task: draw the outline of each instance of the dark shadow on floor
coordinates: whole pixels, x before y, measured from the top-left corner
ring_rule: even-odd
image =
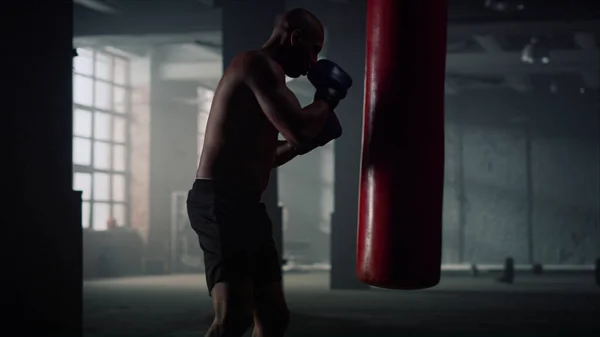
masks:
[[[503,323],[501,319],[495,324],[480,323],[476,317],[470,323],[468,319],[451,323],[440,323],[433,320],[429,322],[424,322],[417,327],[406,327],[377,324],[371,324],[355,320],[314,316],[304,314],[292,313],[290,326],[285,336],[290,337],[436,337],[595,337],[600,336],[600,327],[591,320],[586,320],[582,317],[574,324],[565,325],[561,319],[553,321],[524,325],[522,320],[514,319],[509,315]],[[161,333],[150,335],[154,337],[164,336],[173,337],[182,337],[203,336],[212,318],[206,317],[202,328],[196,327],[175,333]],[[243,336],[251,337],[251,329]]]
[[[364,323],[354,320],[313,316],[302,314],[292,313],[290,326],[286,337],[303,337],[307,336],[318,337],[355,337],[363,336],[376,337],[393,336],[400,335],[404,336],[408,333],[409,335],[414,336],[414,334],[407,330],[402,332],[398,327],[384,326]]]
[[[433,290],[404,292],[381,290],[361,291],[327,290],[327,275],[311,274],[289,275],[286,281],[286,294],[292,315],[287,337],[492,337],[600,337],[600,290],[586,278],[567,279],[555,277],[520,279],[518,283],[510,286],[498,284],[489,279],[449,278]],[[202,337],[212,321],[212,311],[210,299],[201,283],[201,275],[170,276],[106,280],[85,283],[84,298],[84,337]]]

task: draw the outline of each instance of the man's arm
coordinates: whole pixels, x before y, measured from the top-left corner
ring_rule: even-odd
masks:
[[[276,149],[276,153],[273,165],[273,168],[283,165],[299,155],[307,153],[318,147],[323,146],[335,139],[341,137],[343,131],[340,123],[334,111],[332,111],[328,116],[328,118],[322,130],[313,140],[310,146],[306,146],[301,152],[287,141],[278,141],[278,145]]]
[[[313,139],[323,127],[330,112],[330,107],[324,100],[318,100],[303,108],[296,104],[294,95],[285,84],[285,74],[273,62],[265,56],[259,55],[252,55],[248,61],[245,67],[245,79],[247,84],[253,92],[259,104],[267,117],[275,127],[291,145],[297,149],[312,146]]]
[[[291,145],[288,141],[279,140],[276,150],[275,158],[272,167],[275,168],[285,164],[293,159],[299,155],[295,147]]]

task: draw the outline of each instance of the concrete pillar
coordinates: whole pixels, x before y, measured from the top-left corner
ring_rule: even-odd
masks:
[[[222,5],[223,68],[227,68],[233,58],[240,52],[259,49],[268,39],[271,33],[277,16],[285,11],[285,0],[277,0],[245,1],[223,0]],[[282,231],[282,212],[278,202],[277,169],[272,171],[269,185],[263,196],[263,201],[266,205],[273,224],[273,234],[280,256],[283,252]]]
[[[170,241],[171,211],[171,196],[174,191],[188,191],[193,182],[197,163],[197,106],[186,101],[195,101],[197,93],[197,85],[190,83],[162,80],[159,69],[163,61],[163,52],[162,48],[157,48],[152,55],[151,59],[150,134],[150,223],[148,237],[148,250],[146,256],[147,266],[147,272],[156,273],[168,272],[168,258]]]
[[[18,328],[19,334],[27,336],[82,336],[82,257],[81,194],[72,190],[72,69],[72,0],[59,3],[41,2],[35,4],[15,2],[8,6],[7,15],[20,18],[10,23],[10,31],[14,33],[8,44],[8,49],[19,52],[6,54],[9,87],[4,104],[8,104],[4,113],[6,128],[11,139],[5,139],[3,145],[12,149],[3,153],[13,154],[14,158],[5,158],[5,167],[9,172],[4,173],[3,191],[10,201],[4,208],[3,235],[5,239],[3,246],[3,269],[2,288],[7,290],[3,303],[9,310],[3,320],[5,329]]]
[[[348,95],[336,110],[344,131],[344,136],[335,141],[335,172],[334,177],[335,185],[334,192],[335,198],[331,229],[331,274],[330,285],[332,289],[367,289],[368,285],[360,283],[355,274],[357,229],[358,193],[362,131],[364,87],[366,26],[365,3],[349,4],[345,3],[331,6],[326,16],[322,20],[327,29],[326,48],[328,58],[338,63],[352,76],[354,85],[350,90]]]
[[[151,93],[151,59],[150,55],[144,55],[146,56],[131,60],[131,70],[130,74],[132,90],[131,107],[130,142],[131,149],[129,166],[131,171],[130,186],[130,200],[131,204],[129,213],[131,226],[139,233],[145,244],[148,243],[150,220],[149,203],[150,197],[150,137]]]

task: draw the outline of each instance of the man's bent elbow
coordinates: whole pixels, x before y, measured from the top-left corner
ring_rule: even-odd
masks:
[[[311,139],[305,135],[299,132],[288,132],[287,134],[283,134],[284,137],[288,143],[292,146],[297,149],[308,147],[312,144],[312,139]]]
[[[288,142],[294,149],[297,155],[302,155],[307,153],[314,149],[316,146],[314,139],[312,139],[304,135],[299,135],[301,136],[291,137],[292,140],[286,139]]]

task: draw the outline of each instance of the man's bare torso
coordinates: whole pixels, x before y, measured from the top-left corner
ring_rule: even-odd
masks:
[[[198,178],[209,178],[264,191],[267,185],[274,160],[276,148],[278,143],[278,131],[271,123],[263,112],[251,90],[245,83],[243,67],[245,66],[244,57],[252,57],[252,53],[261,53],[257,51],[238,56],[226,70],[215,92],[207,123],[203,148],[196,176]]]

